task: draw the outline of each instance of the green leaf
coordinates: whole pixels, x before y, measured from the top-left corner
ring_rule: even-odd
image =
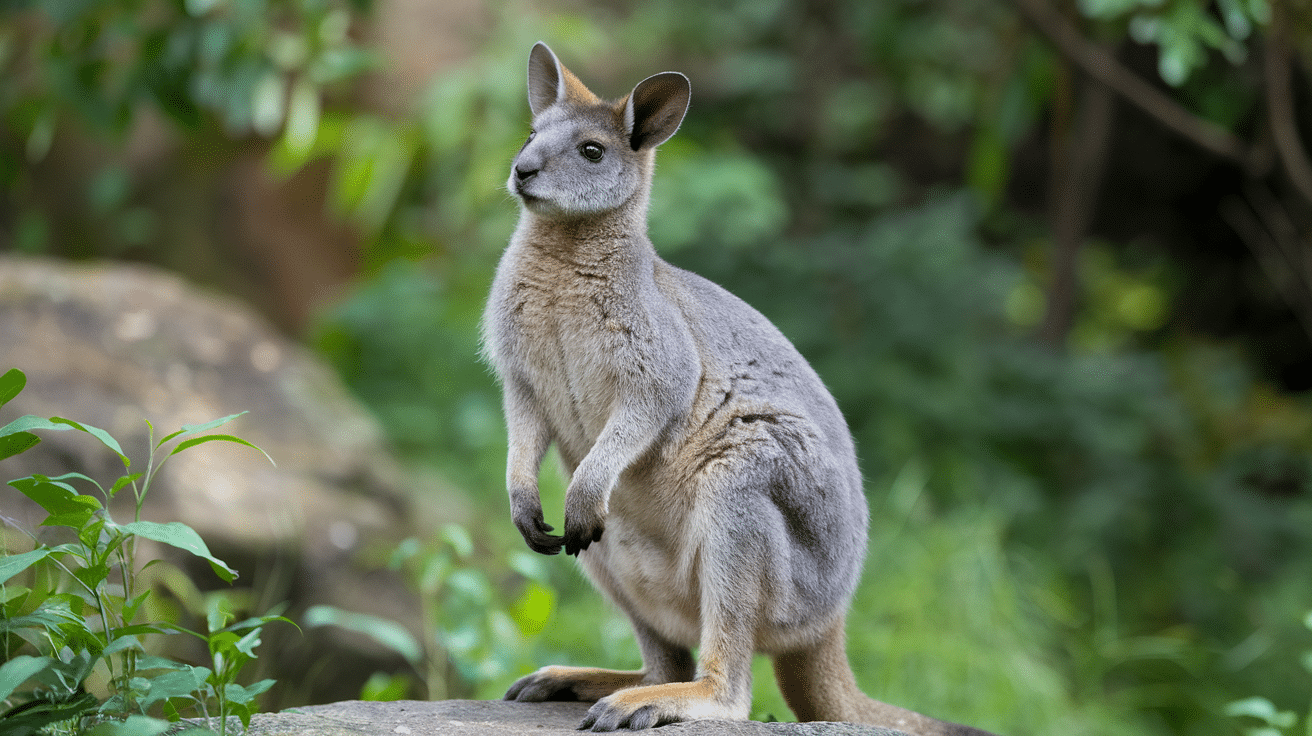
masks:
[[[47,725],[76,718],[93,712],[99,704],[97,698],[89,693],[82,693],[71,700],[58,702],[42,700],[26,702],[21,713],[5,716],[3,736],[23,736],[36,733]]]
[[[520,632],[525,635],[531,636],[541,632],[555,610],[556,602],[555,590],[530,579],[519,599],[510,607],[513,619]]]
[[[166,436],[159,441],[156,446],[158,448],[170,440],[181,437],[187,437],[211,430],[223,425],[232,420],[244,415],[249,412],[244,411],[237,414],[231,415],[205,423],[196,425],[185,425],[180,429]]]
[[[270,462],[276,466],[276,464],[268,454],[262,449],[250,442],[235,436],[219,434],[217,435],[208,435],[186,440],[178,444],[168,455],[172,456],[197,445],[212,441],[224,441],[243,445],[260,451]]]
[[[466,528],[458,524],[450,523],[443,526],[441,532],[441,538],[449,544],[460,558],[468,558],[474,551],[473,540]]]
[[[75,472],[71,472],[63,475],[46,479],[52,482],[62,482],[73,479],[85,481],[93,485],[103,493],[104,489],[96,480],[84,474]]]
[[[1279,711],[1270,700],[1260,697],[1251,697],[1227,703],[1224,710],[1225,714],[1232,717],[1246,716],[1258,719],[1270,726],[1278,728],[1288,728],[1294,725],[1298,717],[1293,711]]]
[[[74,572],[74,576],[88,588],[97,590],[109,575],[109,569],[107,565],[101,564],[94,564],[79,569]]]
[[[66,424],[78,430],[92,435],[119,457],[125,468],[130,467],[130,460],[124,453],[118,442],[106,431],[89,425],[85,425],[69,419],[58,417],[51,417],[50,421],[55,424]]]
[[[68,600],[50,599],[41,603],[39,607],[30,614],[8,618],[0,619],[0,632],[7,631],[14,631],[24,628],[44,628],[49,631],[72,625],[74,629],[86,630],[86,623],[85,619],[73,611]]]
[[[211,672],[207,669],[187,666],[182,668],[165,672],[150,679],[151,685],[148,695],[140,699],[140,706],[144,709],[160,701],[176,698],[190,698],[195,699],[193,694],[204,690],[207,678]]]
[[[371,701],[397,701],[405,698],[409,691],[411,682],[410,678],[403,674],[390,675],[383,672],[374,672],[362,687],[360,696],[360,700]]]
[[[253,650],[261,644],[260,634],[261,628],[256,628],[242,637],[232,645],[243,654],[253,659],[258,657]]]
[[[232,683],[224,685],[225,696],[231,703],[244,704],[250,703],[256,697],[269,689],[277,681],[270,679],[265,679],[245,687]]]
[[[40,442],[40,437],[28,432],[17,432],[0,437],[0,461],[26,451]]]
[[[78,538],[87,549],[96,549],[99,544],[102,532],[107,521],[103,517],[85,524],[78,529]],[[111,554],[121,541],[122,534],[119,541],[106,549],[100,554],[105,555]]]
[[[422,657],[422,650],[418,642],[412,634],[398,623],[371,615],[348,611],[331,606],[317,605],[307,609],[301,622],[308,628],[326,625],[334,625],[366,635],[401,655],[412,664],[417,664]]]
[[[44,418],[31,415],[26,415],[12,421],[0,429],[0,437],[36,429],[65,431],[72,428],[68,425],[58,424]]]
[[[41,524],[44,526],[68,526],[79,529],[86,524],[94,513],[102,508],[100,502],[93,497],[78,494],[75,489],[65,483],[54,481],[38,475],[14,480],[8,483],[33,500],[51,515]]]
[[[141,478],[144,475],[141,473],[136,473],[124,476],[116,480],[109,492],[109,497],[113,497],[126,486]]]
[[[139,594],[130,601],[125,602],[122,609],[122,619],[125,624],[130,624],[135,617],[137,612],[146,599],[152,594],[149,589]]]
[[[164,720],[141,715],[130,715],[124,720],[110,720],[99,723],[84,732],[84,736],[157,736],[169,730],[171,724]]]
[[[144,648],[139,641],[133,634],[143,632],[133,631],[129,629],[140,629],[145,627],[127,627],[113,632],[114,637],[113,641],[101,651],[101,656],[106,657],[113,654],[130,649],[134,649],[144,652]]]
[[[19,655],[0,665],[0,701],[4,701],[19,687],[25,682],[39,673],[53,666],[55,661],[48,657],[36,657],[25,655]]]
[[[4,583],[11,578],[47,556],[53,551],[49,548],[41,547],[25,553],[0,557],[0,584]]]
[[[20,370],[16,368],[12,368],[0,376],[0,407],[17,396],[25,386],[26,380],[25,374]]]
[[[212,555],[202,538],[190,527],[180,522],[161,523],[146,521],[140,521],[118,526],[122,531],[187,551],[209,562],[216,574],[226,582],[230,583],[238,577],[238,573],[222,561]]]

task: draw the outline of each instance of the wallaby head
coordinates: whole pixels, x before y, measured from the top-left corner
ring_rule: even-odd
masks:
[[[508,186],[532,213],[554,219],[573,219],[594,216],[632,206],[644,211],[653,165],[655,148],[673,135],[683,119],[690,97],[690,83],[682,73],[664,72],[643,80],[625,97],[612,103],[599,98],[562,64],[546,45],[538,42],[531,51],[528,66],[528,98],[533,118],[530,136],[514,160]]]

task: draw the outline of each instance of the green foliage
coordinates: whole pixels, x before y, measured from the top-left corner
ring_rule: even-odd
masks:
[[[420,641],[396,623],[328,606],[317,606],[306,612],[306,626],[333,625],[363,633],[404,657],[422,678],[425,693],[431,700],[472,693],[478,697],[499,697],[508,679],[531,667],[534,660],[529,642],[555,613],[555,593],[547,584],[545,566],[530,553],[519,550],[507,551],[502,559],[487,559],[486,550],[478,550],[471,535],[462,525],[447,523],[427,542],[412,537],[403,541],[393,552],[388,567],[400,571],[420,602],[422,630]],[[403,678],[376,673],[361,695],[366,699],[398,699],[410,688]],[[517,577],[506,586],[494,585],[492,576],[510,568]]]
[[[1196,0],[1177,0],[1146,2],[1142,0],[1081,0],[1080,9],[1088,17],[1123,24],[1131,38],[1142,44],[1153,44],[1159,47],[1158,71],[1162,79],[1173,86],[1180,86],[1207,64],[1209,51],[1218,51],[1233,64],[1240,64],[1247,57],[1247,44],[1255,29],[1270,22],[1272,10],[1268,0],[1223,0],[1214,4],[1221,18],[1213,16],[1213,4]]]
[[[192,127],[207,113],[216,113],[231,132],[272,134],[282,128],[289,89],[312,89],[348,78],[369,65],[369,57],[353,45],[347,36],[352,17],[367,2],[304,2],[297,0],[194,0],[172,3],[146,0],[112,3],[82,3],[53,0],[27,0],[7,4],[3,11],[4,53],[0,58],[6,81],[0,88],[8,123],[26,136],[26,156],[37,160],[44,154],[61,119],[121,131],[142,102],[150,102],[174,120]]]
[[[119,140],[135,122],[156,112],[173,129],[207,141],[206,160],[228,146],[222,137],[281,136],[292,151],[307,151],[316,142],[323,99],[375,64],[373,56],[356,45],[349,32],[370,0],[129,0],[117,2],[81,2],[61,0],[17,0],[0,5],[0,142],[0,182],[6,205],[19,215],[12,247],[29,252],[52,250],[62,236],[87,226],[95,230],[94,242],[57,250],[85,255],[143,247],[159,240],[166,213],[137,197],[136,171],[120,160],[81,168],[74,183],[83,205],[75,222],[64,222],[65,204],[42,199],[40,178],[32,174],[61,134],[90,135],[94,139]]]
[[[154,591],[140,584],[145,567],[135,551],[140,538],[177,548],[207,561],[221,580],[231,583],[238,573],[212,554],[197,532],[180,522],[158,523],[140,519],[152,480],[170,457],[209,440],[255,446],[232,435],[203,434],[241,416],[234,415],[199,425],[187,425],[155,442],[151,426],[150,450],[142,472],[132,472],[132,462],[112,436],[99,428],[60,418],[22,417],[0,428],[0,440],[44,430],[76,430],[91,435],[121,459],[125,473],[108,487],[83,474],[70,473],[53,478],[37,474],[8,482],[49,514],[39,526],[67,529],[66,542],[53,545],[29,530],[18,528],[33,539],[34,550],[0,557],[0,637],[7,662],[0,669],[0,701],[6,705],[5,733],[20,736],[41,731],[152,736],[169,728],[167,721],[146,717],[154,705],[171,720],[179,720],[183,709],[194,708],[208,719],[214,702],[220,734],[226,734],[230,715],[248,726],[257,696],[273,685],[272,679],[242,687],[235,680],[246,663],[253,659],[263,625],[283,617],[268,615],[235,622],[222,595],[209,598],[208,633],[193,632],[172,621],[140,620]],[[211,668],[192,666],[148,654],[143,639],[180,633],[192,635],[209,646]],[[115,522],[106,506],[123,490],[132,489],[135,515],[130,523]],[[0,378],[0,405],[19,394],[26,377],[15,368]],[[108,676],[109,696],[102,701],[85,690],[85,683],[98,671]],[[78,484],[100,495],[80,493]],[[25,439],[19,444],[31,447],[36,441]]]
[[[542,11],[514,2],[492,4],[478,57],[438,79],[397,119],[350,104],[324,105],[324,92],[367,62],[345,34],[360,6],[327,0],[190,0],[178,3],[64,4],[34,0],[4,15],[0,33],[0,106],[4,110],[0,170],[14,209],[13,248],[37,248],[57,230],[36,203],[30,170],[66,126],[118,131],[142,101],[166,113],[199,150],[250,131],[275,139],[268,163],[282,176],[319,162],[330,172],[329,208],[362,236],[365,273],[353,294],[323,314],[311,338],[383,420],[400,452],[477,498],[471,522],[407,542],[392,560],[424,602],[422,637],[337,609],[315,609],[305,622],[371,631],[410,662],[431,693],[494,695],[517,675],[547,661],[633,667],[638,655],[624,624],[563,561],[529,558],[504,516],[504,445],[496,386],[476,359],[482,298],[516,215],[502,184],[527,127],[523,53],[541,37],[602,94],[616,95],[656,68],[682,68],[694,78],[694,106],[679,135],[662,148],[652,206],[652,238],[670,259],[722,283],[765,312],[796,342],[834,391],[857,438],[875,512],[869,567],[850,624],[850,650],[863,685],[883,698],[1004,732],[1232,734],[1238,724],[1283,730],[1308,703],[1306,672],[1285,654],[1305,647],[1290,612],[1308,610],[1306,581],[1312,573],[1312,407],[1264,384],[1232,348],[1169,332],[1173,306],[1188,289],[1169,263],[1142,259],[1123,243],[1088,248],[1071,355],[1059,356],[1030,343],[1048,285],[1047,240],[1031,216],[1006,209],[1019,157],[1069,114],[1069,77],[1045,45],[1032,41],[1007,3],[838,0],[830,3],[665,0]],[[1243,62],[1272,19],[1270,0],[1080,0],[1073,21],[1094,38],[1155,46],[1159,75],[1187,108],[1233,130],[1250,124],[1260,94]],[[53,546],[0,559],[0,581],[41,574],[73,586],[39,611],[11,581],[1,603],[37,626],[62,628],[92,609],[77,578],[55,575],[74,553]],[[17,482],[48,505],[55,521],[81,528],[106,518],[100,499],[149,480],[146,472],[93,496],[78,493],[91,479],[35,476]],[[85,209],[119,223],[96,243],[144,238],[151,215],[133,216],[133,183],[121,166],[85,176]],[[75,685],[88,660],[34,651],[5,663],[7,683],[35,666]],[[0,459],[30,447],[43,431],[94,430],[54,418],[0,430]],[[209,551],[163,528],[106,525],[84,542],[153,533],[205,558]],[[756,715],[787,715],[762,662],[757,662]],[[412,689],[408,674],[378,674],[364,695],[395,698]],[[542,473],[547,518],[560,519],[562,479],[550,467]],[[162,669],[178,689],[210,680],[196,669]],[[52,718],[84,707],[72,696],[31,709]],[[22,374],[0,376],[0,400],[22,388]],[[78,567],[86,581],[123,565]]]
[[[840,2],[811,14],[790,3],[723,3],[708,11],[734,19],[717,25],[677,0],[661,0],[621,17],[543,16],[538,27],[568,29],[546,38],[581,78],[626,81],[674,64],[693,74],[694,107],[678,136],[661,149],[652,207],[652,238],[669,259],[723,284],[763,311],[797,344],[833,390],[856,436],[875,511],[870,562],[849,627],[850,651],[863,684],[876,695],[1002,732],[1228,734],[1223,708],[1238,695],[1259,691],[1286,710],[1305,700],[1306,682],[1278,663],[1257,664],[1242,642],[1256,627],[1263,648],[1286,649],[1298,634],[1272,622],[1291,606],[1307,607],[1299,586],[1312,571],[1312,504],[1307,500],[1312,413],[1304,401],[1276,395],[1254,378],[1235,352],[1186,338],[1160,341],[1180,284],[1168,265],[1105,247],[1090,248],[1072,356],[1058,356],[1026,339],[1041,314],[1047,271],[1033,227],[997,210],[1009,182],[1011,149],[1032,130],[1057,85],[1052,56],[1037,44],[1002,45],[1017,22],[1003,7],[988,3]],[[394,144],[410,152],[405,184],[388,187],[391,215],[373,229],[371,252],[380,261],[432,242],[423,260],[379,266],[349,299],[326,314],[315,338],[406,452],[484,497],[492,549],[519,548],[504,519],[503,447],[493,383],[477,364],[477,320],[495,259],[510,233],[513,208],[499,188],[524,128],[522,56],[531,41],[520,20],[505,20],[472,66],[439,79]],[[536,642],[538,661],[633,667],[638,657],[624,626],[575,576],[546,560],[558,599]],[[1088,19],[1114,29],[1153,19],[1167,58],[1176,53],[1190,85],[1216,69],[1212,56],[1188,57],[1187,43],[1210,49],[1249,41],[1226,3],[1217,17],[1184,2],[1081,5]],[[886,133],[910,114],[947,136],[969,140],[962,190],[928,190],[909,178],[937,165],[926,147],[921,161],[889,165],[902,143]],[[755,715],[787,716],[764,663],[757,662]],[[547,518],[559,519],[561,483],[550,467],[543,475]],[[1254,29],[1266,23],[1262,3],[1239,4]],[[1224,99],[1230,121],[1252,101],[1242,94]]]
[[[1292,736],[1299,732],[1295,729],[1300,719],[1297,712],[1290,710],[1281,710],[1270,700],[1264,697],[1255,696],[1229,702],[1224,709],[1225,715],[1243,721],[1247,727],[1243,729],[1244,736]],[[1300,659],[1301,664],[1305,671],[1304,676],[1312,674],[1312,650],[1304,650]],[[1303,734],[1312,734],[1312,706],[1307,706],[1303,719],[1304,725]],[[1306,628],[1312,630],[1312,612],[1303,617],[1303,623]],[[1262,724],[1255,727],[1248,725],[1255,722]]]

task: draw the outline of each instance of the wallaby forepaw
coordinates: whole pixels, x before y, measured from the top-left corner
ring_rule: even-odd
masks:
[[[590,499],[599,498],[599,494],[584,493],[582,489],[571,487],[567,492],[565,514],[564,545],[566,553],[573,556],[586,549],[593,543],[601,540],[604,530],[605,507],[603,503],[595,501],[589,502]]]
[[[600,516],[591,523],[574,523],[573,519],[567,517],[566,521],[564,538],[563,538],[566,554],[576,556],[582,551],[587,549],[592,543],[600,541],[604,531],[604,524]]]
[[[564,537],[547,534],[555,528],[546,523],[540,506],[533,507],[516,505],[512,512],[513,521],[528,545],[533,551],[546,555],[553,555],[558,554],[565,542]]]

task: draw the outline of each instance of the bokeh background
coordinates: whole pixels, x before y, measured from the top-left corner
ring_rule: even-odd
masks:
[[[547,662],[637,666],[630,634],[566,559],[528,555],[510,523],[503,488],[505,441],[496,384],[478,357],[478,320],[496,261],[516,221],[517,205],[503,188],[510,160],[528,131],[524,70],[531,43],[542,39],[597,93],[618,98],[648,74],[675,68],[692,78],[693,103],[679,134],[659,151],[650,234],[664,258],[727,286],[767,315],[800,347],[837,397],[857,440],[873,516],[869,561],[848,627],[857,680],[875,697],[1005,734],[1307,734],[1312,680],[1312,344],[1312,7],[1304,0],[552,0],[12,0],[0,4],[0,271],[152,265],[251,308],[311,361],[326,362],[383,427],[378,451],[398,458],[409,527],[404,540],[356,548],[351,564],[412,596],[394,632],[375,619],[353,619],[350,592],[317,609],[318,622],[372,632],[398,655],[366,670],[301,653],[297,673],[345,672],[346,692],[298,686],[296,674],[282,675],[269,707],[332,697],[495,697],[517,676]],[[754,717],[789,719],[764,661],[758,661]],[[560,520],[563,482],[550,462],[542,479],[548,520]],[[19,364],[35,382],[73,356]],[[32,338],[39,324],[18,320],[6,339]]]

